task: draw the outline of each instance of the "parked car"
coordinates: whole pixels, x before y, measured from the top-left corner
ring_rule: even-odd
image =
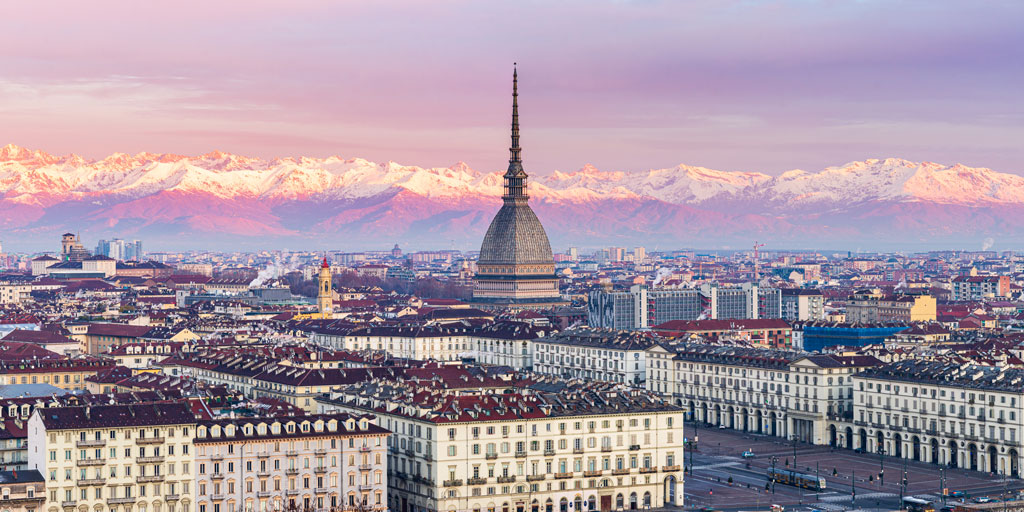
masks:
[[[949,491],[949,496],[954,498],[961,497],[965,497],[966,495],[964,491],[960,490],[951,490],[953,491]]]
[[[974,499],[974,502],[980,504],[990,503],[994,501],[992,498],[986,497],[982,496],[984,497],[979,497]]]

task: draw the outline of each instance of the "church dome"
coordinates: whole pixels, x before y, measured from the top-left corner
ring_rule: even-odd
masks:
[[[478,260],[479,264],[492,265],[513,265],[517,264],[544,265],[553,265],[552,251],[545,230],[530,206],[524,202],[506,202],[492,220],[483,240]]]

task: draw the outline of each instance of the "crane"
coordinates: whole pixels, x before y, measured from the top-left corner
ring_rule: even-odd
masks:
[[[755,240],[753,247],[754,255],[754,278],[753,280],[755,284],[759,283],[760,278],[759,273],[759,248],[766,245]]]

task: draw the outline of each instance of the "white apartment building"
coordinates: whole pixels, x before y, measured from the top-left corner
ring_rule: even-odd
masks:
[[[531,341],[534,372],[569,378],[579,378],[642,386],[646,379],[646,350],[654,344],[654,338],[648,333],[588,328],[575,328]]]
[[[37,408],[28,421],[29,468],[38,470],[46,480],[46,511],[56,508],[81,510],[189,512],[194,509],[193,441],[196,421],[188,403],[178,402],[120,405]]]
[[[682,504],[683,411],[646,391],[580,390],[551,395],[535,393],[490,394],[424,393],[425,389],[403,384],[383,385],[378,383],[353,386],[318,399],[320,410],[377,414],[380,424],[395,433],[389,438],[392,512],[558,512],[648,508]]]
[[[675,346],[655,345],[647,351],[647,389],[673,400],[675,404],[686,408],[695,421],[816,444],[836,444],[836,422],[851,417],[853,398],[852,374],[882,363],[872,356],[843,356],[730,346],[680,344]]]
[[[245,510],[256,512],[288,510],[381,511],[387,508],[387,476],[386,430],[374,424],[372,416],[340,414],[323,415],[203,420],[197,424],[195,443],[195,488],[197,492],[197,512],[208,512]]]
[[[1021,436],[1024,431],[1024,421],[1021,416],[1024,404],[1024,370],[931,361],[908,360],[870,369],[853,377],[855,400],[852,421],[841,428],[839,445],[877,453],[881,451],[888,455],[952,466],[1019,477],[1021,464]]]

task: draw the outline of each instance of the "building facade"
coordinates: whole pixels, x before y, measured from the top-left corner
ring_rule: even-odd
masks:
[[[47,482],[45,508],[116,511],[144,511],[188,512],[195,510],[193,448],[196,421],[188,403],[177,402],[121,405],[37,408],[29,420],[29,466],[42,474]]]
[[[197,492],[197,512],[207,512],[244,510],[256,512],[290,510],[383,511],[387,503],[387,473],[386,430],[374,424],[372,416],[323,415],[204,420],[197,424],[195,441],[195,488]]]

